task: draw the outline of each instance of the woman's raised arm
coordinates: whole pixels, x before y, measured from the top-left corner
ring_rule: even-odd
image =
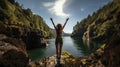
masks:
[[[55,25],[52,18],[50,18],[51,21],[55,29],[56,29]]]
[[[66,24],[69,19],[70,18],[67,18],[63,26],[63,30]]]

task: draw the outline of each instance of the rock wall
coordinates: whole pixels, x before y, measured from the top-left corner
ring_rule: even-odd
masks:
[[[108,44],[105,48],[104,53],[105,54],[103,54],[101,59],[103,63],[106,67],[119,67],[120,65],[120,49],[119,51],[120,47],[120,34],[114,34],[109,40],[107,44]],[[119,29],[120,31],[120,28]]]
[[[25,42],[27,49],[32,49],[36,48],[45,47],[47,46],[47,42],[44,38],[43,33],[42,35],[42,31],[36,30],[32,30],[34,31],[30,31],[26,34],[28,35],[22,36],[22,40]]]

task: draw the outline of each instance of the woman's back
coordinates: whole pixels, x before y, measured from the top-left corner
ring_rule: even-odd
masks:
[[[62,38],[63,27],[62,24],[57,24],[56,27],[56,33],[57,37],[56,35],[57,38]]]

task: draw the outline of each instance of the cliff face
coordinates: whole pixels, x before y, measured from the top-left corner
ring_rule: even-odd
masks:
[[[33,14],[31,10],[29,8],[27,9],[23,9],[23,7],[18,4],[20,3],[16,2],[14,1],[16,0],[0,0],[0,34],[4,34],[10,37],[17,38],[17,39],[21,39],[26,43],[27,49],[33,49],[31,48],[42,47],[40,46],[46,44],[45,40],[43,39],[45,38],[49,38],[53,37],[53,34],[51,30],[48,26],[44,21],[43,18],[37,15]]]
[[[0,0],[0,25],[2,24],[3,26],[4,24],[7,29],[8,32],[9,30],[8,34],[6,31],[5,33],[8,35],[19,35],[19,36],[23,35],[27,32],[31,30],[37,29],[42,31],[44,37],[52,37],[52,33],[50,29],[43,19],[43,18],[37,15],[33,14],[31,10],[29,8],[27,9],[23,9],[23,7],[18,4],[20,3],[16,2],[14,1],[16,0]],[[3,33],[3,31],[1,31],[3,29],[0,29],[0,34],[1,33]]]
[[[89,36],[90,39],[97,41],[106,42],[113,34],[114,33],[118,31],[116,30],[119,26],[118,25],[120,21],[120,1],[118,0],[114,0],[114,1],[109,3],[103,7],[99,9],[99,10],[95,12],[90,16],[90,15],[86,18],[82,20],[83,21],[77,23],[74,27],[73,30],[74,30],[72,34],[73,37],[77,37],[75,36],[82,38],[84,36]]]
[[[45,36],[46,38],[48,37],[52,37],[52,33],[51,31],[44,21],[42,17],[39,16],[32,13],[30,9],[23,9],[22,6],[20,6],[18,2],[15,2],[15,0],[0,0],[0,67],[28,67],[29,63],[29,59],[30,60],[28,56],[26,48],[27,49],[32,49],[38,47],[42,47],[40,46],[46,44],[45,39],[44,41]]]

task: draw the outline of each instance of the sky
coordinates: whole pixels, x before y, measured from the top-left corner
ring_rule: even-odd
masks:
[[[24,9],[30,8],[33,13],[42,16],[40,17],[44,17],[43,18],[46,23],[50,28],[54,28],[50,20],[50,17],[54,19],[52,20],[56,23],[55,24],[59,23],[64,24],[64,23],[66,19],[67,18],[69,17],[68,23],[66,25],[64,29],[64,32],[68,33],[72,33],[73,29],[73,26],[75,26],[78,20],[80,22],[81,20],[85,18],[89,15],[93,15],[91,14],[96,11],[102,7],[103,6],[112,1],[113,0],[15,0],[21,4],[19,5],[22,5]]]

